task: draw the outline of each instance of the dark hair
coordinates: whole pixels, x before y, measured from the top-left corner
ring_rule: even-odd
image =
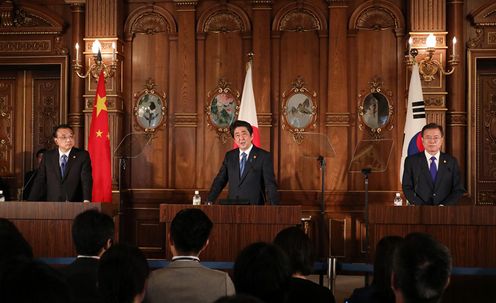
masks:
[[[78,254],[96,256],[105,245],[109,239],[113,240],[114,236],[114,223],[111,217],[94,209],[90,209],[77,215],[72,224],[72,237]]]
[[[241,120],[236,120],[231,124],[230,129],[231,136],[234,137],[234,132],[236,128],[241,127],[245,127],[252,136],[253,132],[253,127],[248,122]]]
[[[295,226],[284,229],[277,234],[273,243],[280,247],[288,256],[290,261],[292,273],[299,273],[303,275],[310,275],[313,271],[314,254],[312,244],[310,239],[301,228]]]
[[[243,294],[236,294],[238,295],[229,296],[225,296],[220,298],[213,302],[216,303],[262,303],[264,302],[254,296]]]
[[[41,154],[43,154],[47,151],[46,150],[45,148],[42,148],[37,151],[35,156],[37,157]]]
[[[33,302],[46,303],[62,303],[71,302],[71,298],[69,288],[61,274],[48,265],[36,260],[18,257],[13,259],[9,262],[0,267],[0,294],[2,303],[29,303]]]
[[[441,131],[441,136],[444,137],[444,134],[442,126],[438,124],[434,123],[431,123],[427,124],[423,127],[421,133],[423,138],[424,134],[424,131],[430,129],[439,129],[440,133]]]
[[[114,245],[104,253],[99,263],[98,274],[98,289],[104,303],[131,303],[137,295],[143,293],[146,280],[149,274],[149,269],[147,261],[141,250],[134,246],[119,243]]]
[[[395,289],[399,289],[403,295],[406,303],[421,302],[430,303],[439,302],[447,285],[451,271],[451,256],[448,248],[437,241],[430,234],[420,233],[411,233],[406,236],[404,240],[395,251],[393,265],[394,278],[393,285]]]
[[[287,291],[287,285],[290,279],[291,273],[289,260],[286,254],[277,246],[273,244],[261,242],[257,242],[250,245],[243,249],[238,256],[235,262],[233,271],[234,283],[237,294],[249,294],[257,297],[265,302],[284,302]]]
[[[403,238],[399,236],[385,236],[377,243],[375,252],[374,265],[373,280],[372,284],[377,292],[375,295],[378,299],[380,296],[382,302],[395,302],[394,293],[391,288],[391,277],[394,253],[397,248],[403,240]]]
[[[62,124],[58,125],[58,126],[54,128],[54,130],[52,134],[53,138],[57,138],[57,131],[60,129],[70,129],[74,134],[74,131],[72,127],[68,124]]]
[[[33,257],[32,249],[30,245],[25,239],[21,233],[13,223],[7,219],[3,218],[0,218],[0,262],[8,262],[9,259],[16,257],[24,257],[28,259],[34,258]]]
[[[193,253],[198,254],[209,238],[213,225],[212,221],[209,218],[203,211],[197,208],[190,208],[188,209],[184,209],[178,212],[171,223],[170,234],[174,245],[177,250],[182,253]]]

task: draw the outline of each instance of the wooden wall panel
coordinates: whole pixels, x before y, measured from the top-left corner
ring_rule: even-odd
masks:
[[[134,115],[134,108],[137,99],[133,96],[144,89],[148,79],[152,79],[156,85],[155,90],[166,93],[167,99],[165,102],[170,104],[172,101],[168,92],[169,84],[169,75],[166,71],[169,69],[170,47],[169,34],[161,32],[152,35],[142,34],[137,34],[132,42],[132,64],[133,68],[132,79],[132,86],[133,98],[129,103],[127,107],[130,115]],[[142,155],[131,161],[131,183],[134,188],[162,188],[168,186],[168,172],[169,168],[168,153],[168,135],[167,128],[169,121],[168,121],[155,132],[150,146],[146,146]],[[133,117],[132,121],[133,125],[133,131],[140,131]],[[166,114],[165,119],[170,120],[170,116]]]

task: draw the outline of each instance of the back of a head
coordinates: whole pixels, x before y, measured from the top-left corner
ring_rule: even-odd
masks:
[[[72,229],[72,235],[76,250],[79,255],[83,255],[94,256],[98,255],[109,239],[113,240],[114,234],[114,223],[111,217],[95,209],[91,209],[77,215],[73,222]]]
[[[175,247],[179,252],[187,254],[192,253],[198,254],[209,238],[213,225],[212,221],[208,217],[203,211],[197,208],[192,208],[188,209],[184,209],[178,212],[171,223],[170,234]]]
[[[430,235],[422,233],[411,233],[405,237],[404,241],[399,246],[396,250],[394,256],[393,270],[394,274],[393,287],[401,292],[406,303],[415,303],[420,302],[424,303],[439,302],[449,281],[449,277],[451,273],[451,256],[448,248],[436,240]]]
[[[32,259],[18,257],[10,260],[10,262],[4,264],[0,269],[0,301],[3,303],[29,303],[33,302],[42,303],[63,303],[70,302],[71,299],[68,286],[61,274],[46,264]]]
[[[147,261],[143,253],[137,247],[125,244],[116,244],[111,247],[105,252],[100,260],[98,272],[98,289],[104,303],[132,303],[136,296],[143,294],[146,280],[149,274],[149,270]]]
[[[32,248],[14,224],[9,220],[4,218],[0,218],[0,262],[7,260],[14,257],[24,257],[29,259],[33,257]]]
[[[394,253],[396,249],[400,244],[403,240],[403,238],[398,236],[386,236],[381,239],[376,246],[374,262],[374,275],[373,284],[379,289],[384,290],[391,291],[391,277],[393,261]]]
[[[313,270],[314,255],[311,241],[301,228],[295,226],[284,229],[277,234],[274,240],[274,244],[278,246],[288,255],[290,260],[292,273],[298,273],[306,276],[311,274]]]
[[[236,260],[234,267],[234,282],[237,294],[249,294],[261,299],[266,302],[283,302],[286,289],[291,274],[289,260],[286,254],[277,246],[273,244],[261,242],[257,242],[248,246],[241,251]]]

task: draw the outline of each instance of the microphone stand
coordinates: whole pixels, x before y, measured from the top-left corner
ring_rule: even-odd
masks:
[[[25,190],[27,187],[36,176],[38,174],[38,170],[36,168],[33,173],[28,180],[21,189],[20,198],[20,202],[24,201],[25,200],[24,197]],[[28,199],[30,198],[28,197],[27,197]]]
[[[365,250],[366,258],[368,261],[369,253],[369,219],[368,208],[369,204],[368,199],[368,185],[369,181],[368,176],[371,172],[371,168],[364,168],[360,171],[364,175],[364,179],[365,201],[365,212],[364,216],[365,224]],[[368,286],[369,284],[368,273],[365,277],[365,285]]]

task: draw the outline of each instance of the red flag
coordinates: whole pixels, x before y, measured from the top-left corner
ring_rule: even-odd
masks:
[[[105,82],[104,74],[102,70],[99,76],[98,84],[93,109],[88,143],[88,147],[92,165],[93,188],[92,193],[92,202],[112,202],[112,196],[111,164],[110,151],[110,146],[108,116],[106,97]]]
[[[252,76],[252,65],[250,60],[247,64],[247,68],[245,80],[242,94],[238,120],[242,120],[250,123],[253,128],[253,138],[252,142],[255,146],[260,147],[260,133],[259,133],[257,117],[255,100],[253,87]],[[233,147],[237,148],[236,143]]]

